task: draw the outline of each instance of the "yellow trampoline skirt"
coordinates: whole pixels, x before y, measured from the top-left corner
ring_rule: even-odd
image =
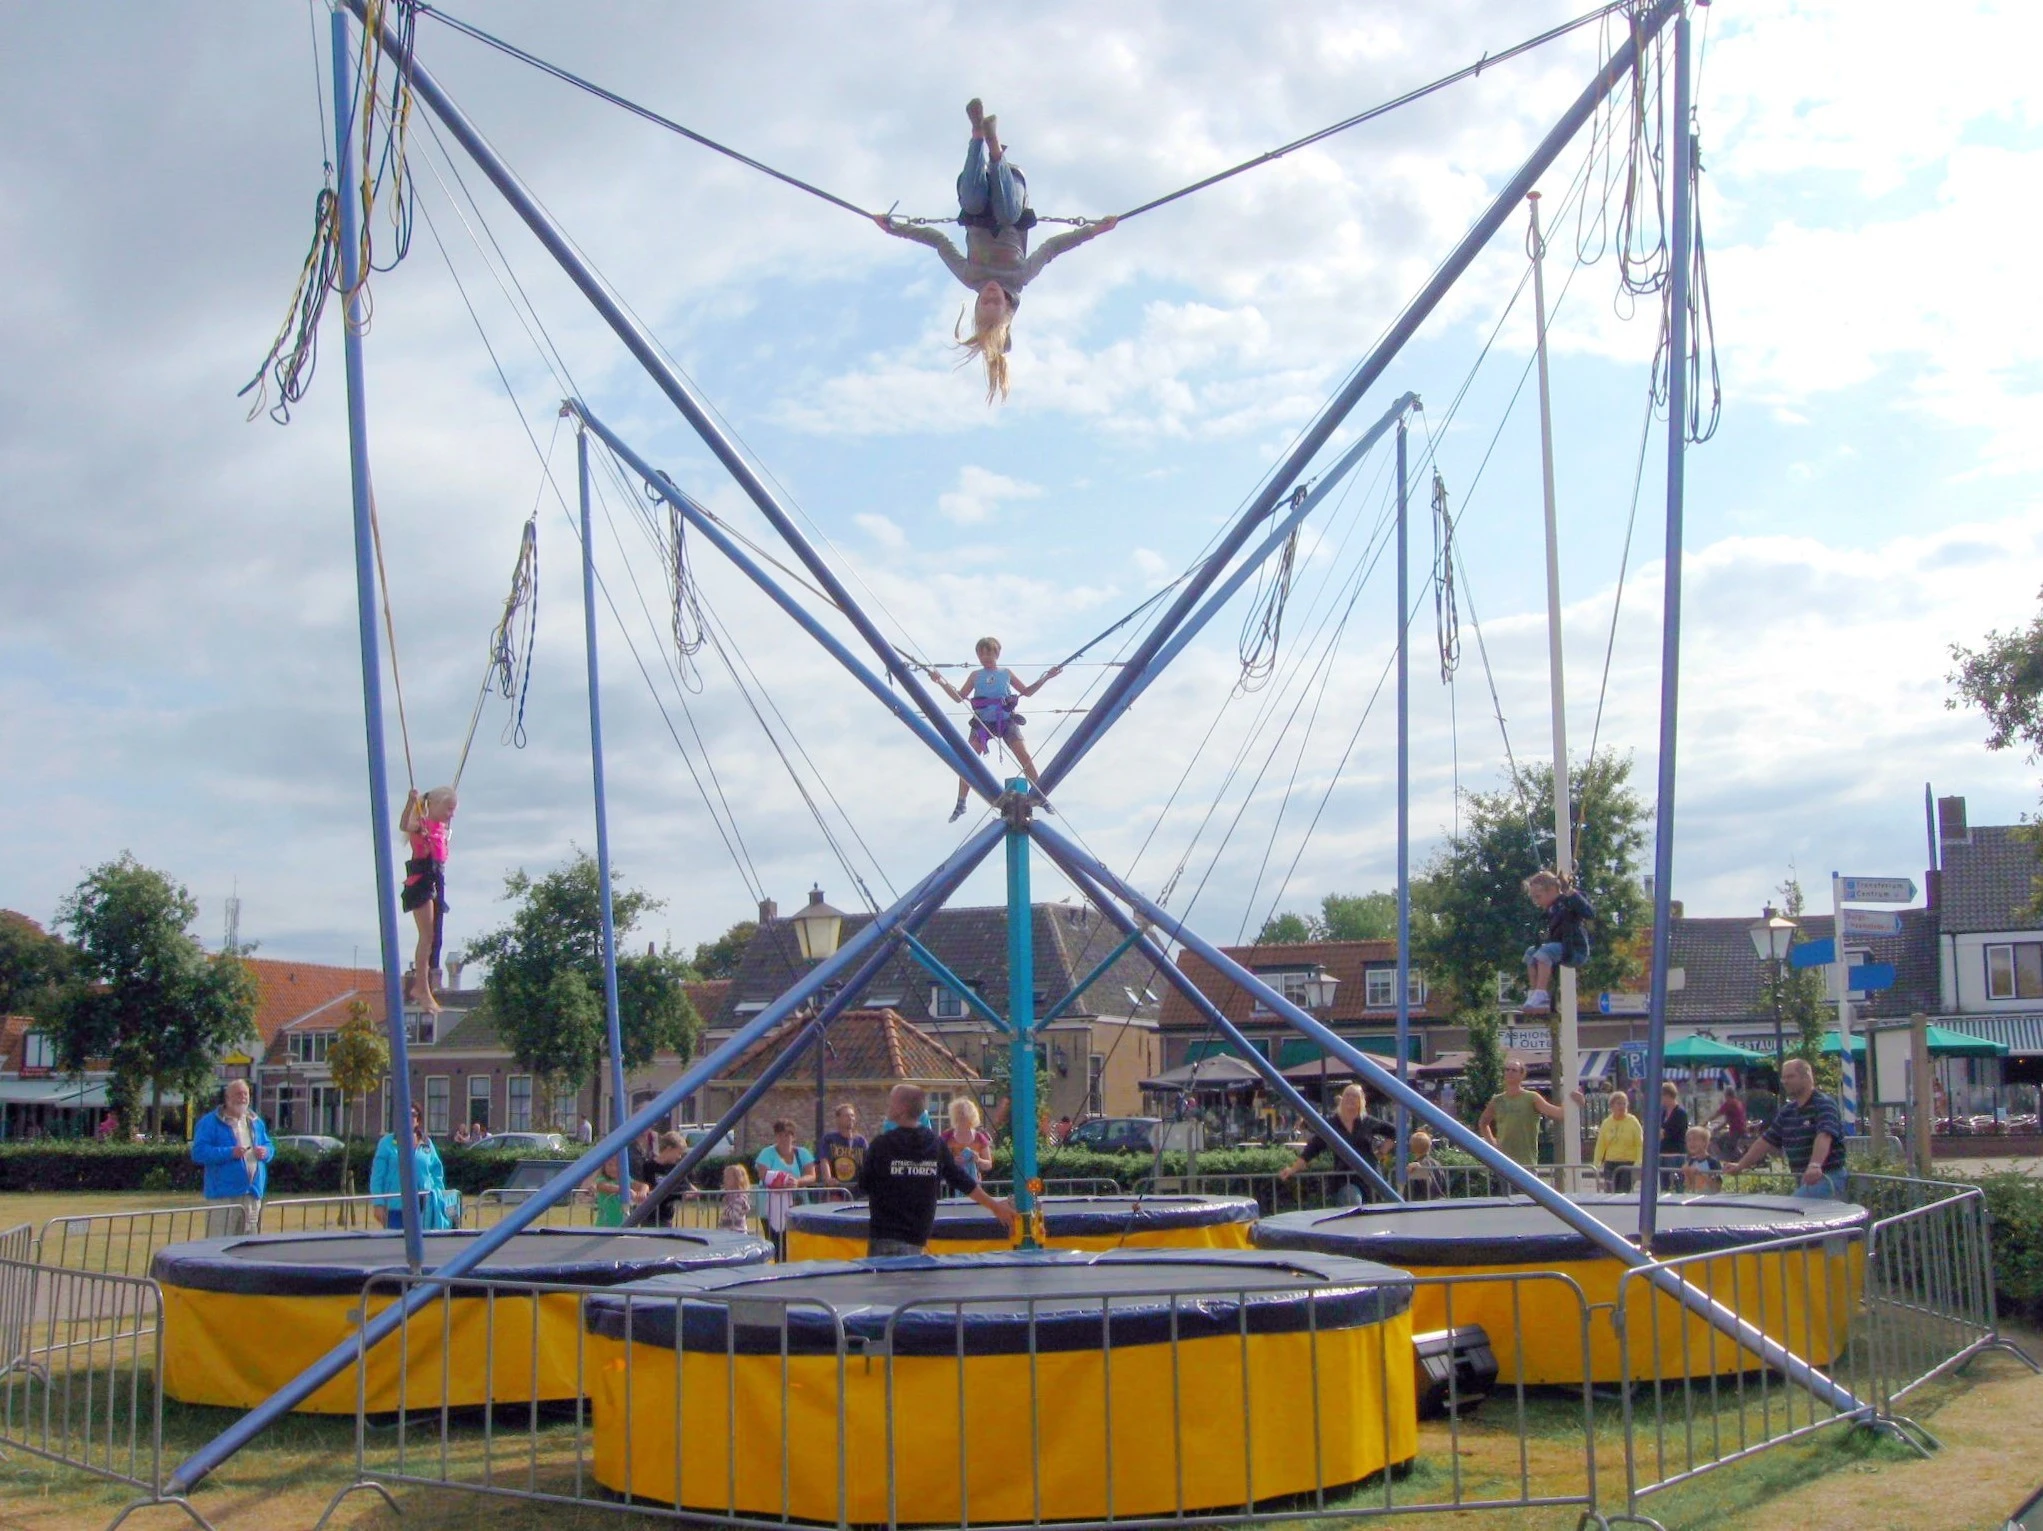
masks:
[[[1047,1248],[1082,1251],[1126,1249],[1247,1249],[1259,1208],[1251,1197],[1168,1195],[1147,1197],[1044,1197],[1039,1200],[1041,1223],[1038,1239]],[[788,1260],[855,1260],[865,1257],[869,1225],[865,1203],[834,1203],[793,1209],[788,1220]],[[992,1215],[970,1200],[942,1201],[926,1251],[940,1256],[997,1253],[1015,1248]]]
[[[1699,1377],[1756,1369],[1766,1363],[1640,1277],[1624,1283],[1630,1345],[1628,1374],[1612,1318],[1626,1266],[1528,1200],[1485,1198],[1282,1214],[1257,1225],[1257,1247],[1338,1252],[1375,1260],[1423,1279],[1412,1293],[1411,1313],[1418,1334],[1477,1323],[1487,1332],[1502,1380],[1537,1385]],[[1807,1361],[1827,1366],[1843,1352],[1863,1283],[1863,1208],[1786,1198],[1716,1196],[1662,1200],[1656,1245],[1663,1259],[1705,1255],[1677,1267],[1689,1282]],[[1573,1197],[1605,1223],[1636,1233],[1636,1197]],[[1746,1252],[1740,1248],[1800,1233],[1816,1236],[1790,1248]]]
[[[1417,1452],[1411,1323],[1401,1290],[1372,1284],[1385,1273],[1360,1261],[1230,1254],[997,1255],[938,1261],[779,1266],[752,1279],[669,1277],[597,1295],[587,1308],[598,1483],[621,1494],[705,1513],[900,1523],[1093,1519],[1208,1511],[1359,1482]],[[834,1334],[842,1324],[849,1353],[840,1361]]]
[[[186,1403],[245,1409],[259,1404],[329,1351],[355,1337],[371,1273],[405,1267],[401,1233],[337,1233],[241,1237],[168,1246],[151,1267],[163,1293],[163,1383],[165,1396]],[[580,1293],[488,1293],[472,1288],[442,1288],[395,1333],[369,1353],[365,1378],[352,1367],[307,1397],[299,1412],[352,1414],[361,1388],[369,1412],[567,1400],[579,1395]],[[758,1264],[771,1252],[761,1240],[706,1230],[617,1233],[564,1229],[519,1233],[485,1260],[474,1280],[605,1286],[673,1271]],[[479,1234],[440,1231],[424,1235],[428,1270]],[[372,1317],[401,1296],[395,1282],[378,1282],[366,1304]]]

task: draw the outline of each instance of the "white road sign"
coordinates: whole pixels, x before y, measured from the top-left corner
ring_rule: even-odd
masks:
[[[1843,934],[1847,937],[1898,937],[1901,933],[1901,915],[1893,911],[1846,908],[1842,910]]]

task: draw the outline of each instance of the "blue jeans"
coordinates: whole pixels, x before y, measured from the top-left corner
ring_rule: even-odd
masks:
[[[1840,1170],[1824,1174],[1820,1180],[1813,1185],[1798,1181],[1792,1193],[1793,1198],[1800,1199],[1845,1201],[1846,1171]]]
[[[999,229],[1014,227],[1026,206],[1026,180],[1005,157],[989,167],[985,141],[975,138],[970,141],[964,167],[956,181],[960,213],[969,216],[991,215]]]
[[[1347,1206],[1359,1206],[1368,1204],[1369,1196],[1363,1185],[1351,1179],[1338,1190],[1336,1197],[1337,1204]]]
[[[1550,966],[1557,967],[1561,965],[1565,956],[1565,948],[1560,942],[1548,942],[1526,949],[1525,962],[1529,965],[1536,961],[1544,962]]]

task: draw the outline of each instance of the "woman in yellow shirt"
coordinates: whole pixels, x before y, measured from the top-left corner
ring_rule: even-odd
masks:
[[[1643,1157],[1643,1130],[1639,1118],[1629,1112],[1627,1096],[1622,1091],[1611,1094],[1609,1114],[1598,1128],[1593,1151],[1593,1161],[1606,1189],[1619,1193],[1628,1193],[1633,1189],[1635,1172]]]

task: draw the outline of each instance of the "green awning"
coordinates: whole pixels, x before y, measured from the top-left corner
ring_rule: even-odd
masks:
[[[1308,1038],[1292,1036],[1267,1038],[1267,1046],[1275,1049],[1275,1061],[1280,1069],[1290,1069],[1319,1062],[1322,1050]],[[1194,1062],[1211,1056],[1240,1056],[1239,1049],[1228,1040],[1216,1038],[1194,1040],[1187,1049],[1186,1062]],[[1394,1058],[1396,1054],[1396,1039],[1394,1035],[1366,1035],[1343,1038],[1349,1045],[1366,1054]],[[1407,1060],[1418,1061],[1422,1056],[1422,1040],[1415,1031],[1408,1039]],[[1258,1046],[1258,1051],[1267,1053],[1265,1047]],[[1265,1039],[1250,1039],[1259,1043]]]

